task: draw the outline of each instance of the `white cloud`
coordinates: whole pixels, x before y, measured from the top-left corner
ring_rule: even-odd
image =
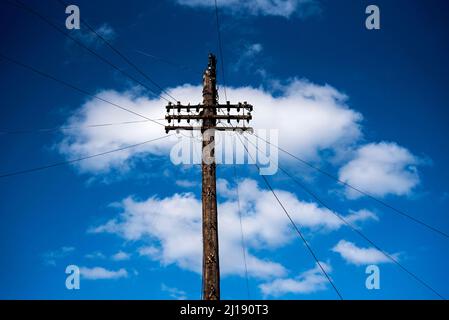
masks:
[[[85,255],[85,258],[90,259],[105,259],[106,257],[103,253],[99,251],[94,251],[96,252],[89,253]]]
[[[161,285],[161,290],[168,293],[171,298],[178,300],[187,300],[188,297],[186,292],[177,288],[171,287],[168,286],[163,283]]]
[[[239,57],[237,61],[233,64],[232,68],[234,72],[242,72],[242,69],[246,71],[246,72],[250,72],[251,70],[255,65],[255,60],[256,56],[260,54],[263,50],[263,46],[259,43],[255,43],[251,44],[245,44],[243,48],[239,53]]]
[[[56,250],[50,251],[49,251],[43,254],[44,264],[47,265],[52,266],[56,266],[58,260],[62,259],[68,256],[74,252],[75,248],[71,246],[64,246]]]
[[[111,258],[115,261],[122,261],[129,260],[131,256],[130,255],[130,254],[123,251],[120,251],[116,253]]]
[[[254,56],[254,55],[259,53],[263,50],[263,46],[259,43],[253,43],[255,44],[251,44],[248,48],[248,52],[246,53],[250,56]]]
[[[257,129],[279,129],[279,146],[310,160],[317,158],[320,151],[326,150],[338,153],[352,145],[361,137],[360,124],[362,117],[359,113],[348,108],[346,104],[346,96],[328,85],[320,86],[307,81],[294,79],[287,84],[279,87],[280,93],[275,95],[264,90],[250,87],[228,88],[228,99],[232,101],[247,101],[254,105],[252,126]],[[142,120],[134,115],[114,107],[104,102],[93,99],[83,104],[68,121],[63,131],[64,137],[59,144],[59,151],[70,159],[98,153],[160,137],[166,134],[163,127],[151,122],[146,122],[128,125],[93,128],[85,127],[89,124],[110,123],[138,120]],[[124,171],[128,170],[136,159],[149,155],[160,156],[167,155],[174,142],[170,138],[157,141],[149,144],[77,163],[78,168],[83,172],[105,173],[114,169]],[[166,102],[159,99],[149,99],[136,91],[118,92],[110,90],[98,93],[101,97],[153,119],[164,119]],[[184,102],[200,103],[202,95],[202,86],[185,85],[169,90],[171,94]],[[200,150],[200,141],[197,141],[197,150]]]
[[[177,185],[184,188],[192,188],[196,186],[198,186],[198,182],[190,180],[177,180],[175,181],[176,185]]]
[[[160,249],[154,246],[146,246],[138,249],[138,252],[140,256],[146,256],[156,260],[156,259],[160,259]]]
[[[340,169],[339,174],[340,180],[363,190],[375,196],[384,196],[388,194],[399,195],[408,195],[420,181],[416,166],[420,163],[420,160],[406,149],[394,143],[380,142],[382,143],[372,143],[362,146],[356,151],[355,156],[352,160]],[[346,191],[349,198],[356,198],[362,196],[354,190],[348,188]]]
[[[368,210],[364,209],[356,211],[351,210],[349,215],[345,216],[345,220],[351,224],[356,224],[363,221],[370,220],[379,221],[379,220],[378,216],[374,213]]]
[[[114,30],[111,26],[106,23],[105,23],[96,29],[96,31],[97,33],[107,40],[111,40],[115,38],[116,34]]]
[[[190,193],[184,193],[161,199],[154,197],[139,202],[129,196],[121,202],[122,212],[117,218],[108,221],[104,224],[93,228],[89,231],[96,233],[106,232],[116,234],[128,241],[140,241],[145,244],[139,250],[139,254],[160,262],[163,265],[175,264],[184,269],[200,273],[202,252],[201,235],[201,200]],[[247,247],[247,261],[249,274],[254,277],[261,278],[279,277],[286,274],[286,269],[279,263],[258,257],[255,252],[259,249],[275,249],[289,244],[295,237],[290,228],[289,221],[284,215],[269,190],[261,189],[254,180],[246,179],[239,183],[241,211],[245,212],[242,221]],[[235,228],[239,223],[238,209],[235,190],[224,180],[219,180],[220,187],[229,190],[221,195],[227,199],[219,204],[219,213],[221,272],[225,275],[233,274],[244,275],[240,228]],[[299,200],[293,193],[277,189],[276,193],[284,204],[294,220],[305,228],[317,230],[338,230],[343,223],[330,211],[313,203]],[[360,221],[364,217],[359,217],[355,220]]]
[[[240,14],[244,13],[252,15],[279,16],[288,18],[289,17],[296,13],[298,16],[303,17],[319,13],[320,9],[318,2],[314,0],[220,0],[218,3],[220,9],[222,8],[235,14]],[[208,8],[214,8],[214,1],[206,0],[176,0],[179,4],[191,7]]]
[[[115,279],[124,278],[128,277],[128,273],[125,269],[121,268],[121,269],[115,271],[113,270],[108,270],[102,267],[95,267],[91,268],[83,267],[80,270],[81,276],[88,280],[109,279]]]
[[[354,243],[344,240],[340,240],[336,246],[331,250],[340,254],[343,259],[352,264],[359,265],[363,265],[385,263],[391,263],[392,261],[388,258],[380,251],[374,248],[363,248],[357,247]],[[397,258],[399,254],[392,254],[392,256]]]
[[[59,151],[69,158],[81,157],[114,149],[138,143],[162,136],[165,132],[161,126],[148,122],[136,123],[119,127],[113,126],[98,128],[89,128],[84,126],[91,124],[116,123],[139,120],[143,120],[130,113],[116,108],[102,101],[94,99],[88,101],[68,120],[66,128],[62,130],[65,137],[59,144]],[[168,142],[161,139],[159,143],[152,143],[136,148],[114,153],[93,159],[86,160],[76,166],[83,172],[107,172],[113,169],[124,170],[128,169],[132,159],[144,154],[152,154],[161,155],[168,152]],[[140,97],[136,92],[127,92],[121,93],[111,90],[99,92],[98,96],[119,105],[145,115],[150,118],[155,119],[162,117],[164,104],[158,100],[150,100],[144,97]]]
[[[326,276],[322,272],[321,268],[317,264],[315,268],[309,270],[302,273],[302,274],[295,278],[276,279],[273,281],[259,285],[259,287],[265,296],[272,296],[276,297],[290,293],[297,294],[306,294],[315,292],[325,290],[328,283]],[[328,274],[332,271],[331,266],[325,263],[320,262],[321,265]]]
[[[224,197],[229,198],[235,197],[237,195],[236,190],[232,189],[230,186],[229,182],[225,179],[218,178],[216,182],[217,193]]]
[[[81,28],[80,30],[76,30],[72,35],[77,38],[86,45],[90,46],[94,45],[96,48],[105,44],[101,39],[99,39],[95,33],[91,31],[86,28]],[[97,28],[93,30],[102,37],[109,42],[116,38],[116,33],[114,29],[108,23],[104,23]]]

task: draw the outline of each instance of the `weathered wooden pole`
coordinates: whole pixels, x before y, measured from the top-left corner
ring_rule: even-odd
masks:
[[[202,133],[202,199],[203,265],[203,299],[208,300],[220,300],[220,295],[219,247],[218,238],[218,223],[217,210],[216,187],[216,169],[214,145],[217,108],[216,67],[216,57],[210,53],[209,58],[208,66],[203,75],[203,119],[201,131]]]

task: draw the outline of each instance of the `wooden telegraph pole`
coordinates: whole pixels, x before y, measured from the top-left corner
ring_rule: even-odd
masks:
[[[224,131],[249,131],[253,128],[243,126],[241,127],[231,126],[231,120],[235,120],[240,123],[240,120],[249,122],[252,118],[250,113],[253,107],[245,102],[232,105],[227,101],[225,105],[218,104],[218,97],[216,85],[216,58],[213,54],[209,54],[208,66],[203,75],[203,103],[195,106],[187,105],[181,105],[180,101],[176,105],[170,104],[166,106],[167,112],[166,118],[170,124],[172,120],[178,122],[178,125],[169,125],[165,127],[167,133],[171,130],[201,130],[202,136],[202,214],[203,256],[203,269],[202,273],[203,279],[203,300],[220,300],[220,295],[219,246],[218,241],[218,228],[216,182],[216,167],[214,146],[215,134],[215,130]],[[202,122],[201,127],[196,127],[188,125],[179,125],[181,121],[186,121],[189,125],[191,120],[197,120]],[[229,126],[217,126],[217,120],[226,120]],[[227,110],[227,114],[218,115],[217,111],[223,109]],[[230,110],[237,110],[237,114],[231,115]],[[191,110],[195,110],[196,114],[191,114]],[[189,114],[181,114],[184,110]],[[242,115],[238,114],[242,110]],[[173,110],[173,114],[169,113]]]

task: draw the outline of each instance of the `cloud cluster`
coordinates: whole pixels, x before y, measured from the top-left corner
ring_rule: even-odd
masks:
[[[356,225],[359,222],[370,220],[379,221],[379,219],[377,215],[371,211],[366,209],[360,209],[362,210],[354,211],[350,210],[350,214],[345,217],[345,220],[352,225]]]
[[[269,296],[278,297],[287,294],[305,294],[323,290],[327,288],[328,281],[318,264],[314,268],[306,271],[294,278],[276,279],[268,283],[264,283],[259,286],[264,296]],[[332,270],[331,266],[323,262],[319,262],[328,275]]]
[[[252,125],[255,129],[279,129],[279,145],[307,159],[316,159],[321,151],[327,150],[336,153],[342,152],[355,143],[361,136],[360,123],[362,116],[357,112],[348,108],[345,102],[347,97],[329,85],[320,86],[304,80],[293,79],[287,84],[279,88],[279,94],[275,95],[260,88],[247,87],[235,88],[228,88],[228,98],[232,101],[248,101],[255,106]],[[142,120],[134,115],[114,107],[102,101],[94,99],[86,102],[71,116],[63,130],[64,138],[59,144],[59,150],[70,159],[103,152],[138,143],[163,136],[165,132],[163,126],[150,122],[146,122],[122,125],[118,130],[116,126],[90,128],[88,124],[115,123]],[[168,139],[164,139],[140,147],[110,154],[102,157],[84,161],[77,164],[80,170],[94,173],[110,171],[114,169],[126,170],[139,156],[148,155],[165,156],[175,141]],[[161,99],[150,99],[136,91],[118,92],[110,90],[98,93],[100,97],[153,119],[164,119],[166,102]],[[170,90],[170,94],[185,102],[200,103],[202,95],[202,86],[183,85]],[[200,150],[199,141],[196,141],[196,149]],[[217,136],[217,141],[223,141]]]
[[[237,61],[232,65],[232,70],[235,72],[241,72],[244,70],[249,73],[255,65],[255,59],[263,50],[263,46],[259,43],[254,43],[250,44],[245,44],[239,53],[239,57]]]
[[[370,143],[360,146],[362,115],[346,106],[347,96],[329,85],[318,85],[305,80],[294,79],[285,84],[277,86],[276,93],[253,87],[227,88],[228,98],[232,101],[248,101],[255,106],[251,125],[256,129],[277,129],[279,136],[278,146],[300,156],[305,160],[316,161],[324,154],[334,154],[336,159],[350,159],[339,170],[340,179],[376,196],[384,196],[390,194],[399,196],[408,195],[420,182],[417,166],[422,162],[408,150],[392,142]],[[150,99],[137,90],[122,92],[106,90],[97,94],[102,98],[158,121],[161,125],[147,121],[129,124],[125,122],[143,120],[137,116],[96,99],[87,100],[68,120],[62,131],[64,137],[58,144],[58,150],[69,159],[83,157],[135,144],[166,135],[163,127],[166,102],[161,99]],[[173,136],[137,147],[76,163],[81,172],[106,173],[113,170],[126,171],[130,169],[135,161],[153,156],[167,156],[176,140]],[[202,94],[202,87],[186,84],[169,90],[172,95],[185,102],[200,103]],[[192,158],[199,158],[201,147],[199,139],[192,139]],[[220,154],[221,144],[225,137],[225,133],[217,133],[217,154]],[[120,126],[88,127],[92,124],[124,123]],[[346,195],[350,198],[356,198],[361,195],[348,188]],[[238,148],[240,153],[244,153],[244,148]],[[249,149],[254,148],[249,144]]]
[[[130,259],[131,257],[132,256],[128,253],[123,251],[119,251],[111,256],[112,260],[117,261],[125,261]]]
[[[128,272],[124,269],[122,268],[118,270],[109,270],[102,267],[96,267],[90,268],[86,267],[82,267],[81,269],[80,267],[80,273],[83,278],[90,280],[116,279],[129,277],[128,276]]]
[[[75,251],[75,248],[70,246],[64,246],[56,250],[45,252],[43,255],[43,261],[45,265],[54,266],[56,266],[57,262],[62,259],[67,257]]]
[[[338,159],[350,159],[339,169],[339,179],[377,196],[409,194],[420,182],[417,167],[421,161],[409,151],[395,143],[368,143],[360,146],[362,114],[347,107],[347,96],[329,85],[318,85],[305,80],[292,79],[286,83],[277,85],[276,93],[253,87],[227,88],[228,98],[232,101],[247,101],[255,106],[252,125],[256,129],[279,129],[279,146],[310,161],[320,161],[323,154],[339,155]],[[181,268],[201,273],[201,200],[190,193],[178,193],[165,198],[152,197],[139,201],[130,196],[121,202],[121,212],[117,217],[91,229],[92,233],[114,233],[128,241],[138,241],[141,246],[138,253],[164,265],[174,264]],[[307,293],[326,288],[323,279],[316,267],[292,278],[282,263],[260,257],[260,249],[271,250],[288,245],[293,239],[288,221],[269,191],[261,188],[254,180],[247,179],[239,182],[240,202],[242,209],[248,269],[250,276],[265,282],[259,287],[265,295],[276,296],[287,293]],[[71,116],[63,130],[64,137],[57,147],[69,159],[103,152],[164,136],[164,127],[150,122],[123,124],[118,130],[116,126],[93,128],[89,124],[129,122],[142,119],[94,98],[87,101]],[[220,197],[219,210],[221,270],[224,275],[243,275],[245,271],[240,241],[239,216],[235,189],[225,180],[218,180],[217,186]],[[168,155],[175,141],[167,139],[75,164],[81,172],[106,173],[114,170],[125,171],[132,167],[135,161]],[[295,221],[305,229],[332,231],[340,229],[343,223],[330,211],[314,203],[300,200],[294,193],[277,189],[277,194]],[[160,99],[150,99],[137,90],[122,92],[107,90],[97,93],[103,98],[163,123],[165,102]],[[361,248],[342,239],[333,249],[345,260],[356,265],[387,262],[386,257],[373,248]],[[183,102],[199,103],[201,99],[201,87],[187,84],[167,90]],[[98,278],[127,277],[127,270],[112,271],[100,268],[84,269],[85,277]],[[367,210],[349,211],[345,219],[354,224],[379,218],[372,212]],[[189,181],[180,179],[175,183],[183,189],[195,186]],[[130,257],[125,254],[117,254],[114,258],[121,261]],[[360,196],[346,189],[347,198],[355,198]]]
[[[340,169],[339,174],[339,178],[343,181],[376,196],[384,196],[388,194],[392,194],[400,196],[409,194],[418,184],[420,180],[417,170],[417,166],[421,161],[406,149],[394,143],[380,142],[382,143],[372,143],[362,146],[357,150],[354,158]],[[356,198],[362,196],[354,190],[347,188],[347,195],[351,198]]]
[[[58,145],[59,151],[69,159],[83,157],[143,142],[164,135],[163,127],[151,122],[143,122],[128,124],[129,122],[145,120],[97,99],[91,99],[84,103],[68,120],[62,131],[64,138]],[[132,163],[132,160],[137,158],[141,155],[160,155],[168,153],[169,145],[167,141],[161,140],[157,143],[150,143],[137,148],[129,149],[92,159],[85,160],[77,165],[81,172],[105,173],[114,169],[127,170]],[[134,91],[121,93],[111,90],[107,90],[96,94],[101,98],[146,116],[152,119],[157,119],[163,116],[163,103],[158,100],[151,100]],[[93,124],[107,124],[109,123],[125,123],[119,126],[89,127]]]
[[[202,252],[201,239],[201,200],[190,193],[184,193],[161,199],[153,197],[141,202],[129,197],[122,201],[121,206],[122,212],[117,217],[91,229],[91,233],[114,233],[129,241],[139,241],[145,244],[139,249],[139,254],[160,262],[163,265],[175,264],[184,269],[200,273]],[[258,257],[256,253],[258,249],[274,249],[287,245],[295,238],[290,229],[289,221],[284,215],[270,191],[260,188],[254,180],[246,179],[239,183],[241,211],[246,213],[242,219],[247,250],[246,254],[249,275],[256,278],[265,279],[287,276],[288,272],[280,263]],[[225,201],[219,203],[219,213],[221,273],[225,275],[244,275],[244,268],[240,229],[235,227],[240,223],[235,189],[229,187],[229,184],[221,179],[220,188],[226,188]],[[299,200],[294,194],[283,190],[276,190],[277,194],[291,215],[293,220],[305,228],[317,230],[338,230],[343,223],[330,211],[313,203]],[[357,219],[358,213],[352,213],[353,220],[367,219],[361,216]]]
[[[96,34],[96,33],[109,42],[113,41],[116,37],[116,33],[114,29],[108,23],[104,23],[95,29],[95,33],[91,31],[86,29],[87,28],[82,28],[73,33],[73,36],[89,47],[93,46],[93,47],[97,48],[105,44]]]
[[[174,287],[170,287],[163,283],[161,285],[161,290],[165,292],[172,298],[178,300],[187,300],[187,293],[184,291]]]
[[[313,0],[219,0],[219,7],[234,14],[242,14],[270,16],[279,16],[287,18],[295,14],[301,17],[309,16],[320,12],[320,7],[317,1]],[[191,7],[207,8],[214,9],[214,1],[206,0],[176,0],[178,4]]]
[[[380,251],[374,248],[363,248],[357,247],[354,243],[344,240],[340,240],[337,244],[332,250],[335,252],[340,254],[343,259],[352,264],[359,265],[387,263],[393,262],[384,254]],[[391,254],[391,256],[398,257],[398,254]]]

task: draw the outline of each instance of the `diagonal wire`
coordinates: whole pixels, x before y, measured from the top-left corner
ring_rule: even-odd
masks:
[[[54,163],[27,169],[20,170],[8,173],[0,174],[0,178],[4,178],[14,176],[21,175],[33,172],[40,171],[47,169],[66,165],[78,162],[85,160],[94,158],[125,150],[138,147],[145,144],[170,137],[172,134],[168,135],[165,135],[161,137],[135,144],[126,146],[112,150],[96,154],[86,156],[75,159],[64,161]]]
[[[216,23],[218,40],[219,46],[220,55],[221,65],[224,92],[225,97],[225,101],[227,101],[226,84],[226,79],[224,69],[224,59],[223,55],[222,42],[220,28],[219,18],[218,11],[218,7],[217,0],[214,0],[215,8]]]
[[[366,236],[358,229],[353,226],[350,222],[341,215],[334,211],[328,206],[315,194],[291,175],[279,166],[279,169],[285,173],[288,176],[298,185],[324,207],[326,208],[347,225],[351,230],[355,232],[380,252],[386,257],[421,284],[430,290],[439,297],[444,300],[447,300],[442,295],[421,279],[415,274],[410,271],[405,267],[396,259],[389,253],[382,249]]]
[[[239,185],[237,179],[237,173],[236,164],[233,165],[234,173],[234,178],[236,182],[236,190],[238,209],[239,218],[241,235],[241,239],[242,251],[244,262],[245,271],[246,285],[248,301],[250,298],[250,291],[249,280],[247,263],[246,250],[246,245],[243,228],[242,217],[241,205],[240,200]]]
[[[242,219],[242,214],[240,205],[239,188],[237,180],[237,176],[236,167],[234,163],[234,176],[237,184],[236,189],[238,205],[239,217],[240,226],[241,234],[241,241],[244,261],[245,269],[245,274],[247,291],[248,299],[250,299],[250,293],[248,273],[246,254],[245,238],[244,237]],[[227,101],[226,80],[224,64],[223,48],[222,43],[219,17],[217,0],[214,0],[215,9],[216,25],[218,41],[220,54],[221,67],[223,83],[223,88],[225,97],[225,101]],[[219,109],[223,114],[223,112],[219,107]]]
[[[418,282],[424,286],[435,294],[442,299],[447,300],[443,296],[423,280],[405,267],[396,259],[390,254],[381,248],[366,236],[358,229],[351,224],[346,218],[339,214],[318,197],[318,195],[305,186],[305,184],[300,182],[298,179],[288,172],[285,169],[278,165],[278,168],[286,175],[290,178],[302,189],[308,194],[314,198],[317,202],[327,209],[334,215],[344,223],[353,231],[356,233],[380,252],[388,259],[394,263],[404,271]],[[245,137],[245,139],[253,145],[258,151],[258,147],[251,141]]]
[[[132,67],[141,75],[161,91],[176,102],[178,100],[175,98],[168,92],[164,89],[144,72],[134,63],[128,58],[119,50],[115,47],[106,39],[87,23],[85,19],[80,18],[81,22],[88,27],[89,30],[93,33],[118,55]],[[57,0],[62,6],[67,7],[68,5],[65,1],[61,0]]]
[[[425,222],[414,217],[396,208],[382,200],[375,197],[369,193],[358,188],[348,183],[341,180],[337,177],[319,168],[295,155],[284,149],[258,136],[254,132],[254,136],[271,145],[309,167],[334,180],[339,183],[369,198],[399,214],[411,220],[416,223],[421,225],[428,229],[441,235],[449,239],[449,234],[434,227]]]
[[[29,133],[49,133],[57,131],[75,129],[90,128],[105,127],[119,125],[123,125],[141,123],[145,123],[149,120],[139,120],[137,121],[131,121],[111,123],[95,124],[91,124],[76,126],[62,126],[47,128],[28,129],[18,130],[0,130],[0,135],[26,134]]]
[[[7,2],[27,11],[38,17],[62,34],[74,42],[78,45],[83,48],[102,61],[128,78],[137,83],[146,89],[154,96],[166,100],[167,102],[171,102],[168,99],[156,93],[144,83],[137,79],[118,67],[108,60],[69,34],[55,24],[46,17],[37,11],[23,3],[22,1],[18,0],[10,1],[12,0],[6,0]]]
[[[236,166],[234,163],[233,167],[234,173],[234,178],[236,182],[236,191],[238,206],[239,221],[240,225],[241,237],[241,241],[243,257],[244,260],[245,274],[247,293],[248,299],[250,299],[250,294],[249,277],[247,264],[246,249],[246,245],[243,228],[242,219],[242,215],[240,202],[239,187],[237,179],[237,173]],[[228,127],[225,123],[221,123],[224,127]],[[223,110],[219,109],[223,114],[224,114]],[[231,123],[230,125],[232,127],[233,127]]]
[[[146,57],[148,57],[154,60],[162,62],[176,68],[186,71],[193,71],[193,69],[191,67],[180,64],[177,63],[170,60],[165,59],[146,52],[139,50],[134,50],[135,52],[140,54]]]
[[[151,119],[141,114],[110,101],[103,98],[97,95],[95,95],[87,91],[65,81],[57,78],[53,76],[35,68],[29,65],[23,63],[5,55],[0,52],[0,57],[12,63],[22,67],[42,76],[52,80],[70,88],[83,94],[109,104],[110,105],[138,116],[148,121],[152,122],[161,126],[165,127],[165,125],[157,121],[158,120]],[[0,132],[0,135],[5,134],[2,132]]]
[[[109,104],[115,107],[133,114],[140,117],[144,119],[165,127],[165,125],[155,120],[149,118],[128,108],[126,108],[117,104],[107,100],[97,95],[95,95],[87,91],[65,81],[57,78],[49,74],[35,68],[31,66],[16,60],[3,54],[0,51],[0,57],[12,63],[22,67],[31,71],[44,77],[52,80],[81,93],[85,95],[99,100]]]
[[[311,247],[306,240],[303,235],[300,229],[294,221],[272,187],[265,175],[260,175],[269,189],[281,207],[288,218],[290,222],[310,253],[322,272],[325,276],[327,280],[331,285],[338,296],[340,300],[344,300],[340,292],[324,268]],[[237,136],[245,149],[247,153],[253,160],[255,165],[260,172],[260,167],[255,160],[248,151],[247,146],[243,142],[239,136]]]

